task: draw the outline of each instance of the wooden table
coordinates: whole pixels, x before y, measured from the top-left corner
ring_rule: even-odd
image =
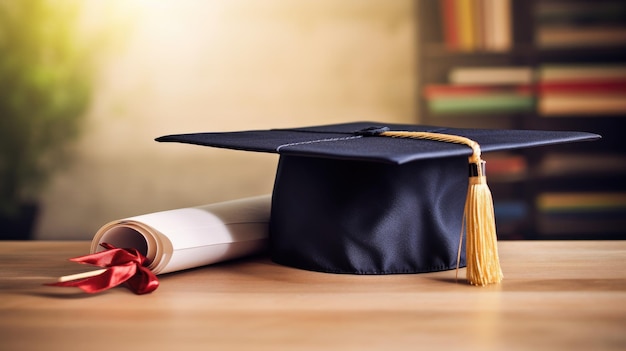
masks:
[[[194,350],[475,350],[626,350],[626,241],[500,242],[500,253],[505,279],[501,285],[479,288],[455,282],[455,271],[415,275],[361,276],[316,273],[280,266],[261,256],[160,276],[160,286],[153,294],[138,296],[123,288],[117,288],[95,295],[83,294],[76,289],[41,286],[59,276],[83,271],[85,267],[65,259],[88,253],[89,242],[0,242],[0,350]]]

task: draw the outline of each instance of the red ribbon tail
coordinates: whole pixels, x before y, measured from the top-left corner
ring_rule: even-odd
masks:
[[[102,246],[108,250],[70,259],[75,262],[85,263],[107,268],[103,273],[94,276],[77,278],[73,280],[44,284],[49,286],[72,287],[77,287],[88,293],[97,293],[111,288],[127,282],[127,287],[136,294],[145,294],[154,291],[159,285],[158,279],[154,273],[145,266],[148,261],[137,249],[120,249],[109,244],[103,243]]]
[[[136,273],[136,266],[133,264],[124,265],[111,267],[102,273],[96,276],[63,282],[59,282],[44,284],[49,286],[70,287],[77,287],[87,293],[98,293],[119,285],[130,279]]]

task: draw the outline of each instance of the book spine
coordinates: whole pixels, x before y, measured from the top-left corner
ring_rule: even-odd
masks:
[[[511,5],[510,0],[493,0],[489,3],[492,7],[491,13],[493,17],[492,21],[494,22],[493,35],[493,40],[492,45],[489,49],[493,51],[506,51],[511,49],[512,45],[512,34],[511,11]]]
[[[561,48],[592,47],[607,46],[618,46],[626,43],[626,3],[621,1],[577,2],[538,2],[535,11],[536,26],[535,41],[538,47],[546,49]]]
[[[534,14],[535,19],[538,26],[590,26],[598,24],[617,23],[624,23],[626,20],[626,3],[621,1],[588,2],[572,1],[566,2],[538,2]]]
[[[484,9],[485,1],[483,0],[473,0],[472,4],[472,16],[473,18],[472,23],[474,27],[473,30],[475,45],[475,50],[482,50],[486,48],[485,31],[485,19],[484,17],[485,13]]]
[[[626,79],[622,80],[613,80],[591,79],[589,80],[582,80],[567,82],[569,81],[556,81],[542,82],[537,85],[537,89],[538,93],[543,94],[580,93],[580,94],[615,93],[626,93]]]
[[[532,84],[534,80],[534,72],[532,68],[523,66],[517,67],[459,67],[452,69],[449,73],[449,82],[456,84]]]
[[[530,85],[490,86],[492,85],[456,85],[432,84],[424,87],[424,97],[428,99],[444,97],[466,96],[475,95],[502,94],[503,93],[525,95],[530,95],[534,93],[534,87]]]
[[[446,48],[452,51],[472,52],[477,51],[502,51],[509,50],[512,46],[512,25],[511,0],[439,0],[445,44]]]
[[[592,80],[621,80],[626,79],[626,65],[617,64],[607,65],[547,65],[541,66],[538,70],[538,77],[540,82],[561,81]]]
[[[571,213],[588,212],[609,212],[620,211],[626,213],[626,193],[603,193],[591,192],[587,193],[583,192],[569,192],[567,193],[546,193],[540,194],[537,199],[537,207],[540,211],[545,212]]]
[[[472,51],[476,48],[474,28],[473,5],[474,0],[456,0],[455,6],[458,26],[459,40],[459,49],[462,51]]]
[[[601,26],[603,27],[585,28],[572,27],[570,28],[541,28],[537,30],[536,37],[537,46],[541,48],[561,48],[584,47],[618,46],[626,43],[626,27],[619,27]]]
[[[578,94],[566,95],[553,95],[542,95],[538,101],[538,112],[545,117],[574,116],[606,116],[621,115],[626,113],[626,100],[623,94],[610,95],[606,94],[594,96],[594,95],[587,96]]]
[[[493,112],[514,112],[529,111],[534,108],[534,98],[531,96],[526,96],[515,94],[498,94],[498,95],[463,97],[452,97],[448,98],[432,99],[428,101],[428,106],[431,112],[435,114],[458,113]]]
[[[538,114],[548,117],[573,116],[614,116],[626,113],[626,65],[591,65],[589,66],[544,66],[539,69],[539,79],[537,87],[538,97]]]
[[[558,235],[569,236],[579,234],[590,235],[609,235],[622,232],[626,224],[626,193],[614,192],[569,192],[563,193],[548,192],[540,194],[536,199],[537,215],[537,226],[541,235]]]
[[[459,43],[457,23],[456,17],[455,0],[440,0],[441,13],[443,26],[444,40],[446,48],[451,51],[459,51]]]

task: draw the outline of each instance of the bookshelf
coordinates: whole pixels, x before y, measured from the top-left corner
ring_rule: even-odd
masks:
[[[500,239],[626,239],[626,131],[621,127],[626,117],[626,2],[611,0],[423,0],[417,2],[418,44],[418,107],[420,123],[454,127],[464,127],[561,130],[577,130],[597,133],[603,136],[602,141],[561,145],[497,154],[486,154],[489,180],[493,193]]]

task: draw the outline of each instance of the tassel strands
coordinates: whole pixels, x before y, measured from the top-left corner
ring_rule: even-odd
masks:
[[[402,138],[425,139],[466,145],[472,148],[473,152],[469,159],[470,175],[463,220],[467,238],[466,249],[467,271],[467,279],[470,284],[482,286],[501,282],[503,277],[499,261],[493,201],[490,189],[487,184],[484,172],[484,162],[481,158],[481,152],[479,144],[471,139],[455,135],[425,132],[393,131],[385,130],[376,135]],[[460,254],[461,243],[458,248]]]
[[[485,286],[489,284],[501,282],[503,276],[499,262],[494,210],[492,196],[484,175],[484,160],[479,165],[473,164],[469,167],[479,169],[478,175],[470,175],[464,214],[464,218],[467,240],[466,244],[467,280],[473,285]]]

